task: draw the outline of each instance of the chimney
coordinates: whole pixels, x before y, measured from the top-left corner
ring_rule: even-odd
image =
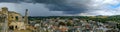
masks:
[[[25,19],[25,23],[28,24],[28,9],[26,9],[24,19]]]

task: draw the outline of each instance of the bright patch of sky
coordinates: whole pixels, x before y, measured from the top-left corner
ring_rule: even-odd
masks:
[[[90,12],[91,14],[100,15],[120,15],[119,11],[120,13],[119,8],[120,10],[120,0],[93,0],[93,1],[92,5],[93,4],[92,8],[93,6],[96,10],[96,8],[100,10],[98,10]]]
[[[109,8],[114,9],[119,8],[120,6],[120,2],[119,4],[113,5],[109,5]]]

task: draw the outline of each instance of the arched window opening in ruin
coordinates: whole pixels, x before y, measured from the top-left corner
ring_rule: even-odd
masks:
[[[15,17],[18,22],[18,16]]]

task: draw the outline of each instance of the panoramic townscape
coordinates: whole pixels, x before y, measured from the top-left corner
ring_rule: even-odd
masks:
[[[120,0],[0,0],[0,32],[120,32]]]
[[[3,32],[120,32],[120,22],[118,21],[120,21],[118,17],[120,17],[119,15],[117,16],[100,16],[102,15],[98,16],[45,16],[47,17],[43,16],[28,16],[28,9],[26,9],[25,16],[23,16],[19,13],[13,11],[9,11],[7,7],[3,7],[0,9],[2,9],[1,13],[0,16],[1,14],[0,19],[1,19],[0,24],[0,31]]]
[[[77,17],[82,17],[80,16],[76,16],[77,18],[76,18],[73,16],[72,15],[70,19],[69,17],[71,16],[62,16],[67,18],[64,18],[60,17],[62,18],[53,16],[51,17],[31,17],[33,20],[30,21],[31,26],[33,23],[34,25],[32,26],[36,26],[35,27],[40,29],[37,29],[37,32],[120,32],[119,28],[120,30],[120,23],[119,25],[120,22],[111,21],[107,21],[103,22],[98,20],[99,21],[89,20],[84,19],[80,18]],[[36,19],[40,19],[42,20],[34,20]],[[41,19],[41,18],[42,18],[43,19]]]

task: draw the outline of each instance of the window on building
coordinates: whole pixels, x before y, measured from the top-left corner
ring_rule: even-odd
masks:
[[[18,16],[14,17],[17,19],[15,20],[18,20]]]
[[[15,17],[10,17],[13,19]]]

